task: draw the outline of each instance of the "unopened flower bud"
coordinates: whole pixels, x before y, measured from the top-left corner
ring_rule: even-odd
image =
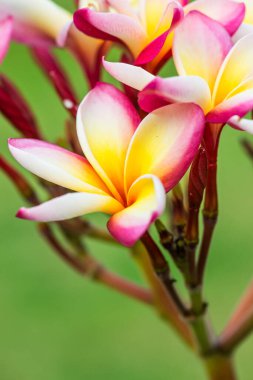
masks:
[[[38,128],[36,120],[29,106],[26,101],[21,94],[13,84],[4,76],[0,74],[0,110],[2,113],[19,132],[24,136],[30,138],[41,138]]]

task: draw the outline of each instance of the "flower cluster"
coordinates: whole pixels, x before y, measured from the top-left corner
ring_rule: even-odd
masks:
[[[29,45],[38,63],[48,75],[66,109],[70,112],[72,120],[76,118],[76,134],[71,124],[67,139],[70,150],[40,140],[40,133],[29,115],[29,111],[14,86],[3,77],[1,84],[1,109],[4,114],[26,138],[9,140],[9,147],[12,154],[21,165],[37,176],[63,188],[57,197],[35,207],[19,209],[17,217],[43,222],[60,221],[96,212],[109,214],[108,229],[113,237],[125,246],[132,246],[143,236],[150,226],[163,212],[166,206],[166,194],[175,187],[187,172],[192,163],[199,159],[200,148],[205,152],[209,169],[216,162],[219,136],[224,125],[228,124],[237,129],[252,131],[252,122],[243,118],[253,107],[253,10],[251,1],[213,0],[180,1],[166,0],[99,0],[74,2],[77,8],[73,16],[49,0],[0,0],[0,60],[5,57],[10,39]],[[76,97],[70,83],[53,54],[56,46],[68,49],[80,64],[90,85],[90,91],[81,102]],[[103,67],[124,86],[122,92],[110,84],[99,82]],[[211,173],[205,183],[207,212],[216,214],[215,194],[208,189]],[[174,63],[178,75],[165,78],[156,75],[171,59]],[[121,57],[119,62],[109,62],[105,57],[115,44],[120,45]]]

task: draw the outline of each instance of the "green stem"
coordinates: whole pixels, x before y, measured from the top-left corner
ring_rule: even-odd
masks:
[[[204,360],[204,364],[206,368],[207,373],[210,380],[237,380],[237,377],[234,369],[233,360],[231,357],[223,355],[214,355]]]
[[[197,287],[192,289],[189,289],[189,293],[191,302],[191,317],[189,318],[189,322],[192,328],[192,330],[196,339],[197,344],[199,353],[204,356],[209,355],[212,353],[215,346],[216,338],[207,315],[207,311],[206,304],[203,300],[201,287]]]
[[[236,380],[237,378],[235,373],[232,359],[230,355],[220,351],[217,338],[212,329],[206,310],[206,306],[202,299],[201,286],[190,291],[192,307],[192,317],[189,321],[197,342],[200,356],[201,356],[205,366],[209,380]]]

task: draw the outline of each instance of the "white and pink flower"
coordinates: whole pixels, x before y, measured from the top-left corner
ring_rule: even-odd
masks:
[[[196,153],[203,135],[204,117],[202,110],[195,104],[177,104],[164,107],[153,112],[141,121],[138,114],[126,96],[111,85],[100,83],[85,98],[78,109],[77,122],[77,133],[85,158],[54,145],[37,140],[27,139],[10,139],[9,144],[10,151],[19,163],[36,175],[56,184],[71,190],[72,192],[30,209],[23,208],[17,213],[20,218],[46,222],[63,220],[94,212],[102,212],[111,215],[107,228],[115,238],[124,245],[131,246],[141,237],[155,219],[163,212],[165,205],[165,193],[174,187],[186,172]]]

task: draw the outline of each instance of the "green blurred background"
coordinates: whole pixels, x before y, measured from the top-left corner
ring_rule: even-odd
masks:
[[[201,380],[205,378],[205,374],[197,358],[187,350],[170,329],[148,308],[80,277],[62,263],[38,235],[35,224],[15,219],[15,213],[24,203],[8,180],[0,172],[0,366],[0,380],[89,380],[122,379],[140,380],[189,379]],[[209,301],[212,320],[217,330],[221,330],[240,295],[252,277],[253,265],[253,232],[252,228],[253,208],[253,166],[240,147],[240,139],[246,135],[226,127],[222,137],[219,164],[220,216],[209,262],[206,281],[206,297]],[[26,47],[13,44],[2,69],[18,85],[35,110],[44,133],[52,141],[63,132],[63,124],[66,114],[47,81],[33,62]],[[89,241],[89,245],[101,260],[113,269],[139,282],[141,276],[125,250]],[[253,380],[253,364],[252,359],[253,339],[249,338],[240,349],[236,356],[236,362],[241,380]],[[60,55],[81,97],[85,94],[87,87],[76,64],[68,54],[61,51]],[[6,138],[16,136],[15,131],[0,117],[0,149],[13,162],[6,148]],[[91,217],[97,223],[105,219]],[[69,2],[57,1],[65,6]]]

